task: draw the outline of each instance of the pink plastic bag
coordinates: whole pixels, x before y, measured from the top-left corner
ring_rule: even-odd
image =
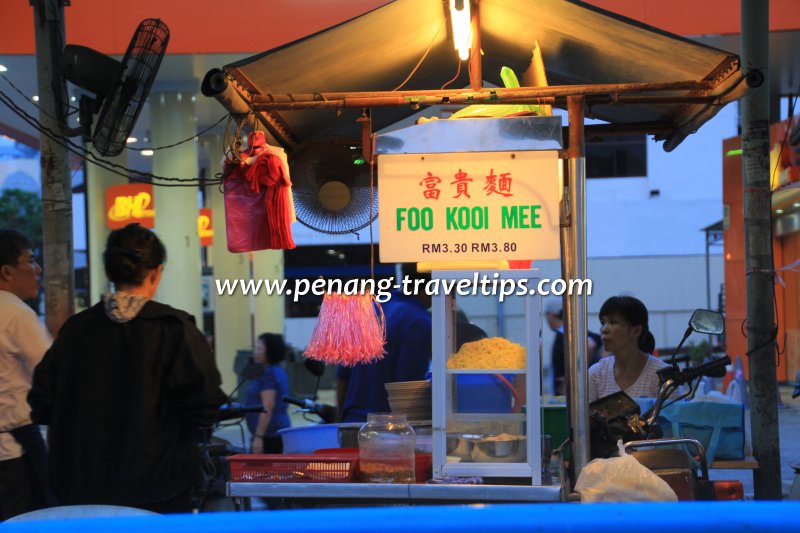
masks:
[[[239,253],[267,249],[271,247],[268,223],[267,202],[266,204],[267,189],[263,188],[258,192],[254,192],[243,177],[243,173],[235,169],[226,178],[224,182],[224,189],[227,247],[230,252]]]

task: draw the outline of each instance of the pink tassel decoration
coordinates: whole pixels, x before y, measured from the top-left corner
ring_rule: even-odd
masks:
[[[385,341],[385,323],[382,308],[370,294],[348,295],[328,293],[324,297],[317,322],[305,353],[305,357],[326,363],[347,366],[353,366],[360,363],[370,363],[383,358]]]

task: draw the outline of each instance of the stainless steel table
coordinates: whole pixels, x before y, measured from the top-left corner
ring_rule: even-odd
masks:
[[[300,500],[337,500],[331,503],[341,504],[343,500],[355,500],[354,507],[360,502],[383,501],[393,504],[480,503],[502,503],[558,502],[563,500],[561,487],[547,486],[437,484],[380,484],[358,483],[252,483],[232,482],[227,485],[227,494],[235,500],[238,508],[243,500],[253,497],[278,498]]]

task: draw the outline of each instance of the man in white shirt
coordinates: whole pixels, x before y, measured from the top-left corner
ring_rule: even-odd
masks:
[[[33,371],[51,344],[52,340],[33,311],[23,300],[36,298],[39,290],[41,269],[33,255],[30,241],[19,231],[11,229],[0,229],[0,520],[5,520],[13,516],[41,507],[43,503],[42,488],[38,481],[27,443],[25,449],[12,432],[29,443],[41,439],[37,426],[31,426],[30,407],[27,402],[27,395],[31,387]]]

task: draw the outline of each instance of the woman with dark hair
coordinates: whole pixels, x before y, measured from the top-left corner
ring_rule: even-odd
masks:
[[[655,397],[659,389],[658,370],[668,365],[651,354],[656,344],[648,326],[648,313],[644,304],[638,299],[628,296],[614,296],[605,301],[600,310],[601,337],[605,350],[611,354],[589,368],[589,401],[591,402],[622,390],[632,397],[643,396]]]
[[[166,257],[165,247],[153,232],[135,223],[110,232],[104,254],[105,271],[116,292],[104,294],[101,302],[67,320],[54,343],[35,370],[32,389],[28,397],[34,422],[48,425],[49,461],[53,489],[62,504],[107,504],[139,507],[163,513],[192,511],[192,489],[201,481],[200,458],[196,440],[198,426],[212,426],[226,397],[220,388],[221,379],[206,341],[190,314],[152,300],[160,281]]]
[[[270,333],[263,333],[258,338],[254,352],[254,361],[266,367],[261,377],[250,382],[247,387],[246,401],[247,405],[261,402],[264,411],[260,413],[251,413],[247,415],[247,424],[252,436],[251,445],[251,453],[281,453],[283,448],[278,430],[290,427],[291,423],[287,411],[287,404],[282,400],[283,396],[289,394],[288,376],[285,370],[280,364],[286,357],[286,346],[282,335]]]

